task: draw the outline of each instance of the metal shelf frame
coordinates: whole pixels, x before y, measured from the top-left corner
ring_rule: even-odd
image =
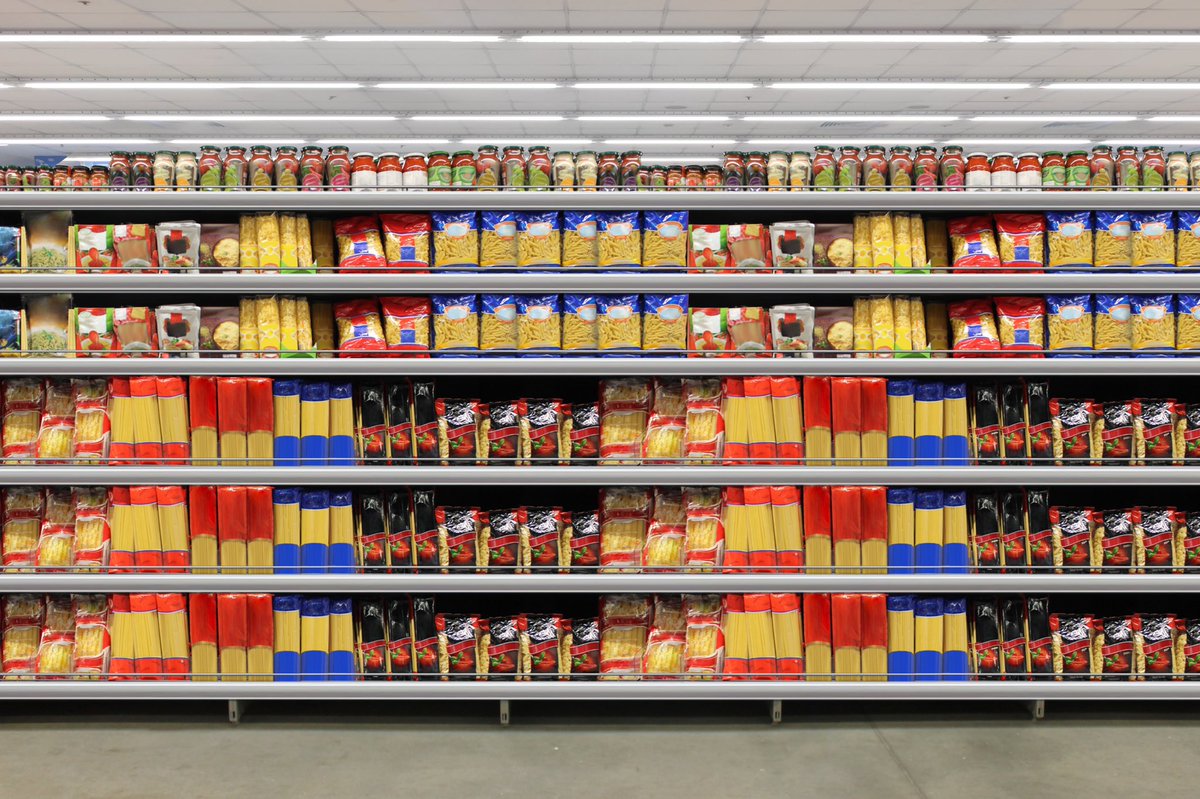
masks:
[[[97,486],[162,485],[377,486],[413,485],[426,486],[617,486],[834,485],[924,486],[1134,486],[1151,485],[1200,486],[1200,466],[1161,466],[1101,468],[1088,466],[936,467],[683,466],[428,466],[282,467],[110,466],[0,466],[0,485]]]
[[[1089,210],[1200,210],[1200,193],[1164,191],[1030,191],[1012,190],[945,192],[889,191],[832,191],[770,192],[693,190],[568,192],[562,191],[427,191],[419,190],[322,192],[246,191],[195,191],[179,192],[93,191],[29,191],[0,193],[0,210],[44,210],[230,211],[278,210],[343,212],[402,211],[545,210],[834,211],[889,211],[954,212]]]
[[[235,293],[287,290],[341,295],[365,292],[457,293],[474,292],[580,292],[633,293],[676,292],[733,294],[790,292],[802,296],[813,294],[906,293],[963,295],[1005,292],[1052,293],[1083,292],[1200,292],[1200,272],[1159,273],[1147,274],[1102,270],[1084,274],[754,274],[695,274],[657,270],[635,273],[609,273],[596,270],[549,270],[532,273],[510,273],[492,270],[478,270],[468,273],[401,274],[281,273],[252,274],[222,273],[124,274],[27,273],[0,275],[0,292],[56,291],[148,294]]]
[[[980,594],[1011,593],[1056,593],[1089,594],[1117,592],[1159,593],[1200,593],[1200,574],[906,574],[834,574],[296,574],[0,574],[0,592],[89,593],[235,593],[252,592],[317,594],[412,593],[494,594],[507,593],[599,594],[620,592],[645,593],[826,593],[849,592]]]
[[[1200,682],[1066,682],[1044,681],[1016,682],[984,681],[874,682],[761,681],[757,682],[697,681],[575,681],[519,682],[509,681],[415,682],[355,681],[333,682],[216,682],[52,681],[0,681],[0,700],[232,700],[629,700],[845,700],[849,699],[904,700],[1004,701],[1060,699],[1073,700],[1200,700]]]
[[[47,377],[178,375],[332,377],[444,377],[451,376],[512,377],[517,375],[611,377],[618,374],[624,376],[701,376],[806,375],[952,378],[957,377],[992,377],[1139,376],[1186,377],[1200,376],[1200,357],[1172,356],[1157,358],[869,358],[704,358],[635,356],[622,358],[567,355],[543,358],[488,357],[483,355],[473,358],[392,359],[388,358],[120,358],[62,357],[0,358],[0,377]]]

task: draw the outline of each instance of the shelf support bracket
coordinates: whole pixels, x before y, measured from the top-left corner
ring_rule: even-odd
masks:
[[[1038,721],[1044,719],[1045,715],[1045,699],[1029,700],[1026,705],[1031,715],[1032,721]]]
[[[499,702],[499,722],[501,726],[509,726],[510,722],[510,702],[506,699],[501,699]]]
[[[783,705],[782,700],[772,700],[770,710],[770,720],[772,725],[776,725],[782,723],[783,711]]]
[[[239,725],[245,709],[245,704],[243,700],[228,700],[227,704],[228,720],[233,725]]]

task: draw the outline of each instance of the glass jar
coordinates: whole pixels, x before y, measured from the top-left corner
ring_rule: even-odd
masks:
[[[476,166],[474,153],[468,149],[454,152],[451,163],[451,187],[458,188],[474,187],[476,180]]]
[[[1078,150],[1068,152],[1066,158],[1066,188],[1078,190],[1090,186],[1091,169],[1087,151]]]
[[[249,164],[245,148],[240,146],[227,146],[225,152],[222,181],[224,190],[239,190],[246,188]]]
[[[939,172],[936,146],[921,146],[916,148],[916,154],[913,161],[913,178],[918,191],[936,191],[939,183]]]
[[[668,169],[664,166],[653,166],[650,171],[650,188],[654,190],[665,190],[667,186],[668,176]]]
[[[645,164],[639,167],[636,179],[636,190],[648,190],[651,185],[651,168]]]
[[[620,186],[627,190],[638,188],[638,174],[641,167],[641,161],[642,153],[639,151],[631,151],[622,152],[620,162]]]
[[[767,183],[768,191],[786,191],[788,183],[789,159],[788,153],[783,151],[771,151],[767,158]]]
[[[154,191],[170,191],[174,189],[175,155],[170,151],[158,151],[154,154],[152,167]]]
[[[912,189],[914,164],[911,148],[906,146],[895,146],[891,150],[888,162],[888,182],[892,191],[908,191]]]
[[[426,155],[422,153],[409,153],[404,156],[402,176],[402,185],[407,189],[422,189],[428,186],[429,171]],[[382,172],[380,176],[382,186]]]
[[[131,164],[129,152],[115,151],[110,154],[109,170],[110,184],[113,190],[127,190],[130,184],[130,174]]]
[[[1152,146],[1143,148],[1141,175],[1141,184],[1144,190],[1157,191],[1163,189],[1166,183],[1166,163],[1163,148],[1158,146]]]
[[[552,169],[554,186],[563,191],[572,191],[575,183],[576,169],[575,159],[572,151],[557,151],[553,154]]]
[[[131,175],[130,184],[136,191],[149,191],[153,187],[154,179],[154,160],[149,152],[134,152],[130,171]]]
[[[612,151],[600,152],[597,171],[598,175],[597,180],[598,188],[604,191],[615,190],[619,187],[621,166],[617,151]]]
[[[393,152],[380,153],[375,162],[376,186],[380,190],[387,189],[393,190],[401,188],[405,185],[404,174],[404,163],[401,159],[399,153]],[[424,169],[424,163],[422,158],[422,169]]]
[[[452,161],[448,151],[432,151],[429,155],[427,164],[428,178],[428,185],[431,189],[442,190],[452,186]]]
[[[1119,146],[1117,150],[1116,163],[1116,172],[1117,186],[1122,189],[1129,190],[1138,190],[1141,184],[1141,163],[1136,146]]]
[[[737,190],[744,186],[746,166],[743,154],[737,151],[730,151],[725,153],[722,170],[723,176],[723,184],[726,189]],[[706,169],[706,177],[709,170]]]
[[[301,151],[299,170],[300,184],[304,191],[320,191],[324,189],[325,174],[325,161],[323,157],[321,148],[316,146],[304,146]]]
[[[836,158],[832,147],[824,146],[816,146],[812,160],[812,184],[815,189],[825,191],[833,190],[836,186],[837,180]]]
[[[673,165],[667,170],[666,183],[667,189],[672,189],[680,187],[684,184],[684,171],[682,165]]]
[[[220,188],[222,180],[222,167],[220,151],[219,147],[208,145],[201,146],[197,169],[197,183],[204,191],[214,191]]]
[[[1173,191],[1187,191],[1189,187],[1189,179],[1190,173],[1188,157],[1184,151],[1172,151],[1167,155],[1166,172],[1166,185]]]
[[[812,155],[807,151],[795,151],[789,156],[787,181],[790,191],[800,191],[808,188],[812,182],[813,172],[813,162]]]
[[[1037,153],[1027,152],[1019,155],[1017,159],[1017,185],[1023,190],[1037,190],[1041,188],[1042,179],[1041,166],[1041,160]]]
[[[190,190],[195,188],[197,184],[198,163],[196,153],[191,151],[182,151],[175,154],[175,178],[174,183],[176,190]]]
[[[352,169],[352,163],[348,147],[339,145],[329,147],[325,163],[325,183],[332,191],[348,191],[351,185]]]
[[[96,165],[91,168],[90,177],[90,185],[93,190],[104,190],[108,188],[109,184],[109,168],[103,165]],[[19,170],[16,176],[17,181],[16,186],[19,187],[20,179]],[[14,184],[10,184],[11,189]]]
[[[501,166],[499,150],[496,146],[485,146],[479,147],[475,161],[476,175],[476,185],[483,190],[498,190],[501,184]]]
[[[510,190],[523,190],[526,184],[526,167],[523,148],[518,146],[506,146],[503,151],[502,163],[501,161],[504,186]]]
[[[764,191],[767,187],[767,161],[765,152],[751,151],[746,154],[745,185],[748,191]]]
[[[85,191],[90,190],[90,169],[84,165],[70,168],[69,179],[69,187],[74,191]]]
[[[703,190],[716,191],[721,190],[722,184],[729,178],[721,166],[712,165],[704,168],[703,173],[702,186]]]
[[[282,146],[277,148],[274,166],[274,182],[277,189],[281,191],[298,191],[300,182],[300,162],[297,152],[297,148],[293,146]]]
[[[991,159],[991,185],[993,189],[1005,190],[1014,189],[1017,184],[1016,165],[1013,155],[1009,153],[996,153]]]
[[[247,183],[251,191],[267,191],[271,190],[274,177],[274,164],[270,146],[252,146],[250,151]]]
[[[5,185],[8,190],[18,191],[22,189],[23,184],[22,173],[22,169],[16,166],[8,166],[5,170]],[[101,167],[104,171],[105,178],[107,176],[107,167]]]
[[[837,161],[837,185],[840,190],[857,190],[861,184],[862,170],[861,149],[855,146],[844,146],[839,149]]]
[[[1200,150],[1189,154],[1189,163],[1190,181],[1192,190],[1200,190]]]
[[[38,170],[33,168],[25,168],[21,170],[21,177],[22,189],[27,191],[34,190],[38,187]]]
[[[991,182],[991,166],[987,154],[980,152],[967,154],[964,179],[964,185],[967,191],[985,191],[990,190]]]
[[[698,165],[689,165],[684,168],[683,183],[684,187],[690,189],[698,189],[704,187],[704,172],[702,167]]]
[[[53,185],[53,171],[48,167],[40,167],[35,170],[36,180],[36,186],[39,191],[47,191],[52,189]]]
[[[888,189],[889,169],[885,148],[877,145],[868,145],[862,160],[862,183],[867,191],[884,191]]]
[[[1115,184],[1115,163],[1112,153],[1112,148],[1104,145],[1099,145],[1092,148],[1090,163],[1090,176],[1092,188],[1096,190],[1111,190]]]
[[[577,153],[575,157],[575,186],[584,191],[596,191],[598,176],[598,167],[597,156],[594,151],[584,150]]]
[[[70,178],[70,167],[63,165],[55,166],[52,177],[52,186],[54,190],[66,190],[70,188],[71,179]]]
[[[374,155],[366,152],[360,152],[353,155],[350,178],[350,189],[358,191],[374,191],[378,185],[376,163]]]
[[[1042,156],[1041,177],[1041,184],[1044,189],[1055,190],[1066,186],[1066,163],[1064,153],[1057,151],[1046,151]]]
[[[526,167],[526,184],[530,190],[543,191],[549,190],[552,184],[552,174],[553,166],[548,147],[544,146],[531,146],[529,152]]]
[[[944,190],[951,191],[960,191],[964,190],[966,179],[966,161],[964,157],[962,147],[954,145],[943,146],[939,166],[939,173],[940,183]]]

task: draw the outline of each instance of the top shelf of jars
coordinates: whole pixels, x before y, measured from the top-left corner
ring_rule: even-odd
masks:
[[[815,151],[727,152],[719,165],[645,163],[640,152],[557,151],[542,147],[483,147],[455,152],[351,154],[348,147],[229,147],[202,147],[200,152],[111,153],[108,165],[5,168],[0,209],[291,209],[348,211],[500,209],[625,210],[891,210],[948,211],[1035,210],[1189,210],[1200,208],[1200,153],[1164,152],[1160,147],[1095,147],[1091,152],[965,153],[958,147],[852,147],[817,147]]]

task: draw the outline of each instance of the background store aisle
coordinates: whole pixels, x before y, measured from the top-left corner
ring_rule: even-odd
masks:
[[[225,797],[295,796],[326,795],[384,795],[395,791],[499,797],[569,795],[577,799],[653,793],[664,798],[852,795],[904,799],[1000,799],[1011,795],[1014,777],[1021,778],[1021,794],[1032,799],[1061,794],[1062,784],[1050,775],[1029,781],[1019,776],[1060,774],[1063,751],[1102,751],[1117,736],[1131,752],[1153,747],[1159,763],[1184,762],[1193,755],[1200,726],[1193,707],[1182,703],[1151,705],[1145,714],[1052,704],[1048,720],[1033,724],[1017,705],[935,706],[936,713],[910,706],[863,714],[864,704],[787,706],[784,725],[770,728],[755,703],[696,704],[688,708],[589,703],[585,720],[566,706],[515,704],[513,727],[498,730],[492,703],[461,704],[461,722],[443,724],[446,714],[390,704],[359,705],[350,716],[332,706],[254,706],[240,728],[230,730],[220,707],[168,706],[129,715],[127,706],[83,706],[71,725],[37,723],[47,710],[32,703],[0,706],[0,771],[28,797],[74,795],[78,772],[45,768],[45,758],[87,751],[93,799],[212,795],[218,787]],[[1186,795],[1188,773],[1178,769],[1147,769],[1138,775],[1140,794]],[[1071,787],[1082,795],[1111,796],[1111,770],[1085,766],[1070,772]]]

